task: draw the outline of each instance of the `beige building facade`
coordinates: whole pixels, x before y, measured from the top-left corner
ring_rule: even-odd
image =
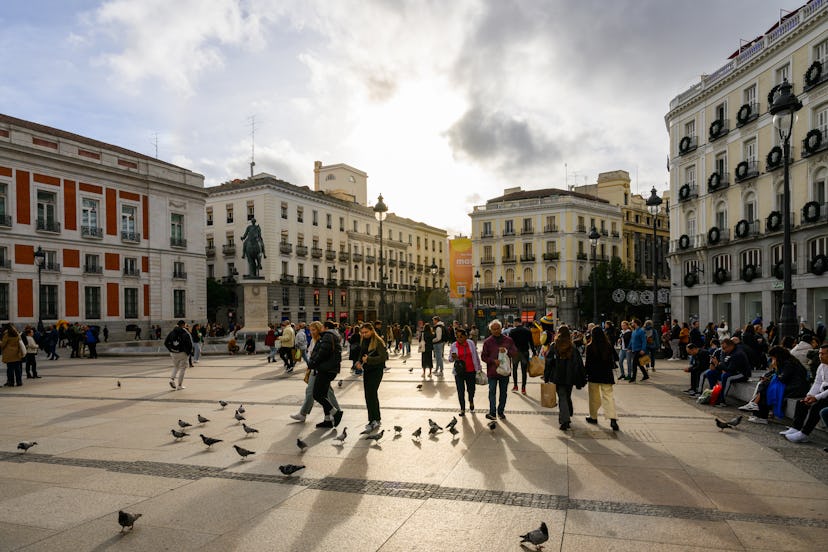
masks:
[[[766,321],[778,320],[781,306],[782,214],[783,167],[781,143],[768,111],[779,85],[786,78],[803,105],[792,131],[790,168],[794,279],[798,315],[812,326],[828,316],[828,287],[824,273],[828,251],[828,2],[812,2],[791,13],[764,34],[735,53],[727,63],[672,100],[665,119],[670,141],[670,192],[675,201],[670,212],[671,233],[672,305],[674,316],[681,320],[699,318],[701,322],[726,320],[731,326],[742,325],[760,315]]]
[[[236,180],[209,189],[206,208],[207,276],[235,288],[238,299],[244,296],[237,287],[247,272],[247,263],[242,257],[241,237],[253,216],[260,226],[266,252],[261,274],[268,283],[268,300],[274,320],[312,321],[333,318],[341,321],[372,320],[379,318],[381,276],[379,225],[367,200],[367,173],[344,164],[326,165],[316,161],[314,168],[314,188],[293,185],[268,174],[260,174],[246,180]],[[394,321],[413,320],[417,290],[441,287],[447,282],[448,239],[446,231],[394,214],[392,204],[383,225],[382,258],[385,264],[387,317]],[[244,304],[237,304],[236,314],[243,322]]]

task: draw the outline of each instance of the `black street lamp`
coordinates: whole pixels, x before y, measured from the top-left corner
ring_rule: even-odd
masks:
[[[429,269],[432,275],[432,289],[436,289],[436,277],[438,269],[438,268],[435,261],[433,261],[431,267],[430,265]]]
[[[588,237],[590,241],[592,249],[593,263],[593,320],[594,324],[599,324],[598,316],[597,293],[597,246],[600,236],[594,225],[590,231]]]
[[[790,177],[789,173],[790,155],[790,139],[797,112],[803,105],[791,91],[791,86],[786,79],[781,84],[769,112],[773,115],[773,123],[779,137],[783,142],[783,156],[784,180],[782,213],[783,217],[783,289],[779,328],[780,339],[789,336],[796,337],[797,333],[796,310],[792,285],[792,252],[790,202]]]
[[[40,245],[34,253],[34,258],[38,271],[38,322],[37,326],[38,332],[42,334],[44,330],[42,319],[42,303],[43,299],[41,277],[42,270],[45,263],[46,254]]]
[[[496,290],[497,301],[496,309],[500,309],[502,302],[502,296],[504,281],[502,275],[498,280],[496,286]]]
[[[380,295],[379,314],[380,318],[383,322],[388,323],[385,317],[386,297],[386,280],[384,264],[383,241],[383,222],[386,218],[388,209],[384,202],[381,193],[377,202],[373,209],[376,219],[379,223],[380,251],[379,261],[380,265]]]
[[[655,328],[659,328],[657,317],[657,293],[658,263],[656,242],[657,238],[657,219],[660,209],[663,200],[658,195],[654,186],[651,191],[651,195],[646,202],[647,208],[653,219],[652,263],[653,271],[653,291],[652,314],[652,323]]]
[[[480,280],[481,276],[478,269],[474,275],[474,295],[475,307],[480,304]]]

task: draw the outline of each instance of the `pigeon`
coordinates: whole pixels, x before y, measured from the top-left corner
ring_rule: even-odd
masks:
[[[223,410],[229,403],[223,400],[220,400],[219,403]]]
[[[180,419],[178,421],[178,425],[183,429],[188,428],[186,427],[191,427],[192,424],[189,423]]]
[[[121,384],[120,380],[117,380],[117,384],[116,382],[118,388],[121,388]]]
[[[190,435],[190,434],[187,433],[183,431],[178,431],[174,429],[171,429],[171,434],[174,436],[175,440],[178,440]]]
[[[333,445],[339,446],[343,445],[345,440],[347,437],[347,427],[345,427],[341,433],[335,437]]]
[[[428,434],[431,436],[435,435],[439,431],[437,425],[430,427]]]
[[[31,441],[23,441],[18,444],[17,449],[22,450],[25,452],[32,447],[38,444],[37,442]]]
[[[235,418],[239,423],[247,419],[237,410],[234,415]]]
[[[446,428],[449,429],[454,427],[458,422],[457,418],[454,416],[453,416],[451,421],[447,424]]]
[[[341,388],[343,384],[343,380],[340,379],[338,382],[337,386]]]
[[[247,457],[248,455],[255,454],[255,452],[246,449],[234,444],[233,446],[236,451],[243,459]]]
[[[456,429],[456,427],[452,426],[450,427],[449,428],[449,432],[450,432],[452,436],[457,436],[455,435],[459,434],[459,430]]]
[[[400,434],[401,433],[403,429],[401,426],[395,425],[394,428],[393,428],[396,434]]]
[[[243,404],[240,404],[240,405],[237,410],[238,413],[244,414],[246,411]]]
[[[436,428],[435,427],[439,430],[442,430],[443,428],[437,424],[431,419],[429,418],[428,422],[430,427],[432,428]]]
[[[297,438],[296,443],[301,452],[304,452],[308,447],[307,443],[302,440],[299,438]]]
[[[548,541],[549,538],[547,525],[542,521],[540,528],[529,532],[521,536],[521,543],[527,542],[535,545],[537,550],[542,550],[542,544]]]
[[[418,384],[416,387],[417,390],[420,391],[422,390],[423,384]]]
[[[121,532],[122,532],[128,527],[133,530],[134,523],[143,515],[139,513],[137,514],[130,514],[124,511],[120,510],[118,513],[118,521],[121,527],[122,527]]]
[[[374,442],[378,442],[382,437],[384,433],[385,430],[381,430],[379,433],[372,435],[366,435],[363,440],[373,440]]]
[[[413,367],[411,368],[409,368],[409,373],[412,373],[413,371]],[[405,360],[403,363],[405,364]]]
[[[210,420],[203,416],[199,414],[197,414],[197,419],[200,424],[203,424],[210,421]]]
[[[204,444],[208,446],[208,448],[212,446],[214,444],[221,442],[223,442],[223,440],[208,437],[202,434],[199,434]]]
[[[247,436],[248,436],[254,433],[258,433],[259,431],[258,430],[243,423],[242,422],[242,426]]]
[[[497,427],[497,423],[496,421],[492,421],[488,424],[488,428],[491,430],[493,430]]]
[[[418,427],[412,434],[413,437],[417,439],[419,439],[421,435],[422,431],[422,427]]]
[[[299,465],[288,464],[279,466],[279,469],[282,474],[289,476],[296,472],[305,468],[305,465]]]
[[[728,428],[732,429],[734,427],[727,423],[717,418],[715,419],[716,425],[719,429],[720,427],[720,431],[724,431],[724,429],[728,429]]]
[[[744,416],[740,415],[736,417],[735,417],[727,422],[730,426],[734,428],[740,424]]]

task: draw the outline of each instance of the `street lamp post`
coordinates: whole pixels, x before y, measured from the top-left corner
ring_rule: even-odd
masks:
[[[783,142],[783,156],[784,178],[782,214],[783,218],[783,289],[779,328],[780,339],[789,336],[795,337],[797,333],[796,310],[792,285],[792,251],[790,205],[790,177],[789,173],[790,155],[790,139],[797,111],[802,108],[802,104],[795,95],[791,93],[791,86],[786,79],[781,84],[769,112],[773,115],[773,123],[779,137]]]
[[[597,293],[597,246],[600,236],[594,225],[591,229],[588,237],[590,241],[592,249],[593,263],[593,320],[594,324],[599,324],[598,316]]]
[[[438,269],[436,262],[433,261],[431,266],[429,268],[432,275],[432,289],[436,289],[436,277]]]
[[[38,247],[34,254],[34,259],[37,266],[38,276],[38,319],[37,330],[42,334],[44,330],[42,319],[42,303],[43,299],[41,274],[45,261],[46,255],[41,246]]]
[[[653,282],[652,323],[655,328],[659,328],[657,317],[657,305],[658,301],[657,286],[658,269],[656,239],[657,241],[657,217],[659,213],[662,200],[658,195],[655,187],[652,187],[651,195],[646,202],[647,208],[653,219],[653,233],[652,252]]]
[[[379,222],[380,246],[379,266],[380,270],[380,296],[379,313],[380,319],[387,324],[389,322],[385,319],[386,311],[386,278],[384,266],[383,237],[383,222],[386,218],[388,209],[384,202],[381,193],[377,202],[373,209],[377,221]]]
[[[328,268],[329,275],[328,280],[328,287],[330,291],[330,289],[334,283],[335,276],[338,272],[337,268],[334,265]],[[336,307],[337,301],[334,290],[334,296],[332,308],[334,313],[336,312]]]
[[[496,286],[496,303],[497,301],[496,309],[500,309],[502,301],[502,296],[504,281],[502,275],[498,280]]]

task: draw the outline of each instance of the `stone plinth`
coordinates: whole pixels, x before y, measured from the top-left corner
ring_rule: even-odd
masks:
[[[244,278],[241,283],[244,291],[243,297],[244,303],[244,319],[243,323],[245,332],[267,332],[269,316],[267,286],[267,282],[263,279]]]

